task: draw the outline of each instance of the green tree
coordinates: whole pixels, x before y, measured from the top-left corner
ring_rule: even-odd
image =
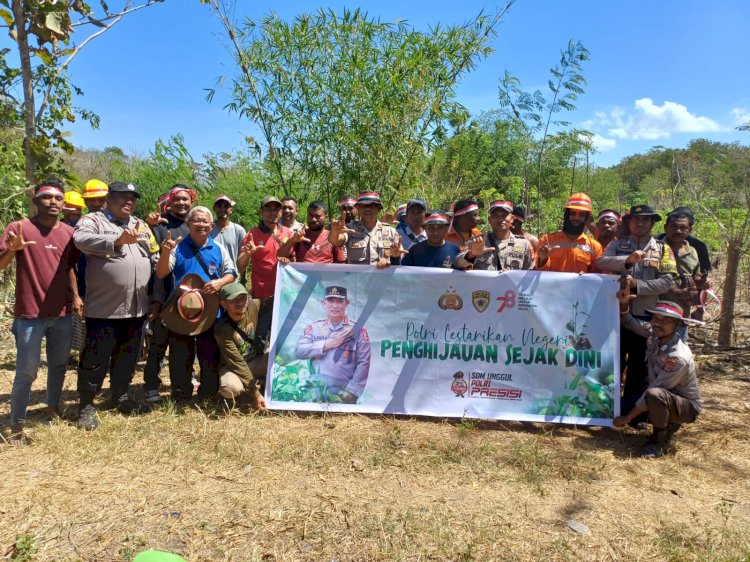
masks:
[[[508,6],[491,17],[483,14],[463,25],[437,26],[424,33],[403,22],[384,23],[359,10],[345,10],[340,16],[330,9],[298,16],[290,23],[274,15],[237,27],[229,20],[223,1],[206,0],[221,20],[231,40],[239,72],[232,82],[232,102],[226,107],[257,123],[263,133],[267,160],[271,163],[277,185],[287,193],[298,194],[303,190],[317,190],[329,203],[343,192],[366,188],[380,190],[387,204],[394,201],[399,190],[416,187],[423,159],[445,134],[447,122],[466,112],[455,100],[455,87],[459,79],[492,50],[488,44]]]
[[[589,51],[578,41],[571,39],[565,50],[561,51],[559,63],[550,70],[547,98],[541,90],[529,92],[522,89],[520,81],[507,71],[500,80],[499,95],[500,106],[514,126],[527,138],[524,148],[525,164],[523,192],[520,199],[527,208],[532,199],[537,201],[537,219],[541,221],[543,216],[543,201],[548,201],[555,195],[554,191],[567,183],[559,184],[559,169],[549,177],[544,174],[546,167],[552,163],[560,161],[560,157],[574,149],[569,158],[582,150],[590,149],[591,144],[585,131],[573,130],[565,131],[571,122],[559,118],[558,114],[564,111],[570,112],[576,109],[575,103],[580,95],[584,94],[585,80],[582,73],[583,63],[589,59]],[[530,184],[532,173],[536,178],[535,187]],[[557,155],[547,156],[549,151],[556,151]]]
[[[58,151],[69,153],[74,149],[62,127],[67,122],[74,122],[78,116],[97,128],[99,117],[84,108],[74,106],[73,97],[83,92],[71,83],[66,69],[84,46],[119,22],[126,15],[164,0],[147,0],[138,6],[127,0],[120,11],[112,12],[104,0],[95,8],[82,0],[0,0],[0,16],[8,28],[10,37],[14,40],[20,64],[18,68],[9,67],[6,57],[10,54],[9,48],[0,52],[0,67],[4,75],[0,84],[3,88],[0,94],[13,108],[23,125],[23,144],[25,179],[30,184],[50,172],[64,172],[59,168]]]

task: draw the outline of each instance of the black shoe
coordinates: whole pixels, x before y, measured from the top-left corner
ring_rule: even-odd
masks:
[[[665,451],[661,445],[652,442],[648,442],[643,446],[641,448],[638,456],[642,458],[659,458],[665,456]]]
[[[125,415],[140,414],[145,412],[144,408],[136,402],[130,399],[130,398],[127,394],[123,394],[115,401],[115,406],[119,412]]]
[[[93,431],[97,429],[99,425],[96,414],[96,410],[90,403],[80,410],[77,425],[78,428],[88,431]]]

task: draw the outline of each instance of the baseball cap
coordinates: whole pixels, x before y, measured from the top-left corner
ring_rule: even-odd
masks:
[[[138,192],[136,187],[133,183],[118,182],[114,182],[109,185],[109,193],[128,193],[133,194],[136,198],[140,198],[141,196]]]
[[[235,281],[227,284],[222,287],[220,291],[220,299],[230,301],[236,298],[244,295],[248,295],[248,292],[245,286],[240,283]]]
[[[261,202],[261,207],[265,207],[267,205],[271,203],[276,203],[280,206],[282,205],[281,201],[276,197],[271,195],[272,196],[265,196]]]

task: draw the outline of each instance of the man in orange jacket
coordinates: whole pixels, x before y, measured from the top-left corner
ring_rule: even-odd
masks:
[[[591,235],[585,232],[587,224],[593,212],[592,200],[584,193],[573,193],[564,206],[564,217],[563,226],[560,231],[543,236],[540,240],[538,250],[538,262],[537,269],[552,271],[576,273],[587,273],[596,272],[596,260],[602,255],[602,248],[598,241]]]

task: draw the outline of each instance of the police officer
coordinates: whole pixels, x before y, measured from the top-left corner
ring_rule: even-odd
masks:
[[[378,215],[382,209],[380,194],[373,192],[361,192],[357,199],[356,208],[360,219],[345,224],[343,220],[333,221],[329,235],[329,242],[333,245],[338,247],[345,246],[347,255],[347,264],[375,265],[379,270],[390,265],[399,263],[402,253],[400,237],[393,226],[378,221]]]
[[[347,288],[338,286],[326,287],[323,305],[327,312],[327,317],[307,325],[296,347],[296,356],[300,359],[310,359],[312,366],[312,380],[321,383],[321,401],[331,401],[332,396],[338,396],[343,403],[356,403],[364,391],[369,371],[371,354],[369,339],[366,329],[357,323],[350,321],[346,315],[346,308],[350,303],[347,297]]]
[[[525,270],[534,269],[535,265],[534,251],[530,241],[524,237],[512,234],[510,230],[514,218],[513,213],[513,203],[506,201],[495,201],[490,204],[488,218],[492,231],[483,236],[474,237],[469,240],[469,248],[458,256],[455,267],[459,269],[467,269],[472,267],[477,270],[504,271],[512,269]]]
[[[618,427],[630,423],[637,417],[647,412],[653,431],[648,441],[641,449],[639,457],[659,457],[665,454],[671,436],[680,428],[681,424],[694,422],[701,411],[702,405],[692,353],[687,345],[678,336],[678,329],[682,323],[703,324],[688,318],[683,318],[683,311],[679,304],[669,301],[660,301],[652,308],[647,311],[653,315],[650,322],[638,320],[626,309],[621,318],[622,326],[647,338],[647,350],[648,388],[633,402],[623,403],[623,411],[627,413],[614,419],[614,425]],[[627,307],[627,300],[634,297],[621,291],[618,295],[623,306]]]
[[[149,308],[148,286],[159,249],[148,225],[143,221],[133,216],[136,201],[140,196],[134,185],[115,181],[109,187],[106,206],[102,211],[91,213],[79,221],[74,234],[74,245],[87,256],[85,313],[86,319],[86,342],[78,370],[79,418],[78,424],[81,429],[93,430],[98,426],[93,405],[94,398],[101,389],[104,378],[109,371],[111,379],[112,402],[121,412],[129,414],[139,407],[129,398],[128,391],[136,365],[141,339],[142,327]]]
[[[620,273],[622,289],[635,295],[630,305],[633,316],[637,319],[648,321],[650,317],[648,310],[653,308],[659,299],[659,295],[665,294],[674,286],[676,271],[676,262],[671,249],[665,244],[652,236],[652,230],[655,223],[661,221],[661,217],[649,205],[634,205],[623,219],[630,234],[610,243],[597,261],[599,271]],[[646,387],[647,370],[645,362],[646,346],[646,337],[625,327],[621,332],[621,368],[627,367],[627,375],[625,380],[623,401],[631,400],[641,395]]]

